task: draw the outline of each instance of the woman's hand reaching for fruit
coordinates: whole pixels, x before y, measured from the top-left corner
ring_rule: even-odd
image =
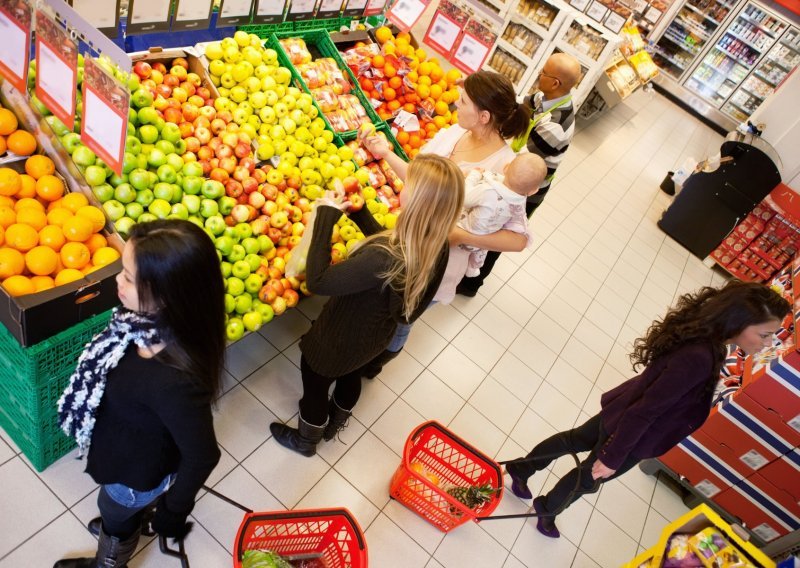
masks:
[[[388,141],[378,136],[372,135],[374,136],[368,136],[361,139],[362,143],[370,153],[378,159],[383,159],[393,151]]]
[[[318,206],[326,205],[344,211],[349,207],[350,203],[344,199],[345,195],[343,190],[337,190],[335,189],[326,191],[323,195],[315,201]]]

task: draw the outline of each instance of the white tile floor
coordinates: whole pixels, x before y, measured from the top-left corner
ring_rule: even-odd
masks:
[[[657,95],[637,94],[576,134],[553,190],[531,221],[537,244],[532,250],[503,256],[479,296],[432,308],[415,327],[405,352],[376,380],[369,381],[343,440],[322,445],[318,456],[308,459],[282,449],[269,436],[267,425],[276,418],[295,421],[300,385],[298,341],[323,303],[314,297],[229,349],[225,394],[220,401],[215,423],[224,458],[208,482],[219,491],[256,510],[345,506],[354,513],[367,535],[371,566],[383,568],[461,567],[616,567],[652,544],[664,524],[686,510],[670,489],[636,469],[603,487],[601,493],[580,500],[559,518],[564,537],[554,541],[538,535],[532,521],[512,520],[464,525],[446,536],[388,497],[388,485],[410,429],[427,419],[438,419],[497,459],[515,458],[557,429],[568,428],[598,411],[600,394],[631,375],[626,355],[631,341],[683,291],[723,280],[665,235],[654,224],[670,199],[657,188],[666,171],[690,156],[700,159],[718,150],[720,137]],[[67,456],[39,475],[4,434],[0,434],[0,567],[48,567],[61,556],[93,550],[95,541],[83,527],[96,513],[96,487],[73,456]],[[203,495],[193,514],[197,526],[186,542],[193,568],[231,566],[231,546],[243,513],[211,495]],[[142,541],[143,547],[131,563],[133,568],[178,566],[176,561],[160,555],[156,543]],[[567,459],[531,479],[532,490],[548,489],[570,466]],[[527,507],[507,491],[497,513],[525,512]]]

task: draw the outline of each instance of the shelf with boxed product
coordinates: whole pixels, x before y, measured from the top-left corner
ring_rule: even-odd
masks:
[[[508,77],[517,88],[523,84],[523,80],[528,78],[530,67],[530,62],[523,61],[515,48],[507,44],[503,47],[500,43],[503,40],[499,40],[492,54],[488,59],[487,66],[499,73]]]
[[[509,11],[510,21],[517,23],[533,31],[539,36],[545,39],[549,39],[553,37],[569,12],[569,8],[556,0],[520,0],[514,9]]]

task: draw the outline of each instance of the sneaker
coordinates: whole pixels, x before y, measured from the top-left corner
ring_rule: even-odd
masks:
[[[538,516],[537,517],[537,529],[540,533],[549,538],[560,538],[560,533],[555,524],[555,517],[548,514],[545,508],[545,496],[540,496],[533,500],[533,507]]]
[[[510,463],[506,465],[506,473],[508,473],[512,481],[511,490],[513,494],[521,499],[532,499],[532,494],[527,485],[527,481],[518,475],[515,463]]]

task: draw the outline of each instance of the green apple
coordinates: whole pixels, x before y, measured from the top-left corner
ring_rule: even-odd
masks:
[[[180,202],[185,206],[187,210],[190,215],[194,215],[200,213],[201,199],[198,195],[194,194],[184,194]]]
[[[140,216],[144,213],[144,207],[140,204],[134,201],[135,202],[128,203],[125,207],[126,215],[134,220],[138,220]]]
[[[135,201],[141,204],[145,208],[149,206],[155,198],[154,194],[150,188],[147,188],[137,191],[137,193]]]
[[[172,184],[176,182],[177,178],[177,174],[175,169],[169,164],[166,163],[158,167],[157,172],[160,181],[165,183]],[[153,155],[151,152],[151,156]]]
[[[206,198],[201,198],[200,205],[200,214],[203,218],[208,219],[219,215],[219,208],[218,204],[215,200]]]
[[[226,292],[236,297],[240,295],[244,292],[244,282],[240,278],[233,276],[226,279]]]
[[[184,220],[188,220],[189,214],[187,207],[182,203],[176,203],[172,205],[168,218]]]
[[[156,123],[159,117],[158,111],[152,106],[147,106],[149,107],[142,108],[138,111],[137,116],[139,124],[144,125],[152,125]]]
[[[92,192],[101,204],[109,200],[114,198],[114,188],[107,184],[102,184],[91,188]]]
[[[166,154],[162,151],[155,147],[148,156],[147,160],[149,166],[154,168],[158,168],[166,163]]]
[[[230,318],[226,326],[226,337],[228,341],[233,342],[237,341],[243,337],[245,330],[244,324],[240,318]]]
[[[94,187],[105,183],[106,179],[106,174],[105,170],[101,167],[95,165],[91,165],[86,168],[84,172],[84,177],[86,181],[89,186]]]
[[[206,217],[204,224],[205,228],[209,230],[215,237],[220,237],[222,234],[226,226],[225,222],[223,218],[217,214]],[[218,246],[217,245],[217,250],[220,250]],[[231,245],[232,247],[232,240]],[[215,243],[216,246],[216,240]]]
[[[235,309],[235,298],[231,294],[225,293],[224,296],[224,308],[226,313],[229,314],[233,313]],[[223,265],[229,263],[222,263]]]
[[[123,204],[118,201],[112,199],[107,201],[102,204],[102,206],[106,214],[111,221],[116,221],[122,218],[125,214],[125,208]]]
[[[156,198],[152,202],[148,207],[148,211],[155,216],[160,219],[166,219],[171,211],[171,206],[169,202],[165,200]]]
[[[128,204],[134,202],[137,196],[137,192],[129,183],[124,183],[117,186],[114,190],[114,199],[124,204]]]
[[[234,244],[230,253],[227,255],[229,260],[234,263],[238,261],[243,260],[246,255],[246,253],[243,246],[239,244]]]
[[[203,178],[203,169],[201,164],[197,162],[185,162],[181,170],[184,176],[199,177]]]
[[[224,186],[221,182],[214,180],[205,180],[202,185],[201,192],[204,197],[210,199],[219,199],[225,195],[225,190]],[[226,213],[223,213],[224,216],[230,212]]]
[[[274,312],[273,308],[269,304],[263,303],[259,303],[254,306],[254,310],[258,312],[262,317],[262,324],[266,324],[270,322],[274,317]]]
[[[154,221],[158,219],[156,216],[151,213],[147,212],[141,214],[138,220],[139,223],[143,223],[150,222]]]
[[[252,296],[247,293],[243,293],[235,298],[236,304],[235,310],[237,314],[242,315],[250,311],[252,307]]]
[[[184,192],[189,195],[199,195],[204,181],[202,177],[192,176],[185,176],[182,181],[181,186]]]
[[[263,317],[260,312],[255,310],[251,310],[242,316],[242,321],[245,328],[248,331],[254,332],[259,330],[263,325]]]
[[[174,196],[173,185],[169,183],[163,182],[158,182],[153,188],[153,193],[156,199],[160,199],[169,202],[173,200]]]
[[[123,238],[127,238],[130,232],[132,227],[136,224],[135,220],[127,216],[123,216],[114,223],[114,226],[116,230]]]
[[[177,124],[171,123],[166,123],[161,131],[161,135],[162,139],[166,140],[174,144],[181,140],[181,133],[180,129]]]
[[[260,263],[260,258],[258,255],[260,252],[260,246],[256,237],[249,236],[242,239],[240,243],[244,248],[247,254],[248,255],[244,259],[251,263],[251,270],[254,271],[258,268],[258,264],[253,267],[252,262],[251,256],[255,256],[257,261]]]
[[[237,203],[236,199],[226,195],[224,195],[218,199],[219,209],[220,214],[224,215],[228,215]],[[223,190],[224,193],[224,187]]]
[[[138,136],[141,141],[146,144],[154,144],[158,141],[159,137],[159,133],[156,127],[149,124],[147,124],[139,127]]]
[[[81,145],[76,148],[72,154],[73,161],[79,166],[87,167],[94,165],[97,159],[95,154],[88,147]]]
[[[131,102],[135,107],[140,109],[146,107],[150,107],[153,103],[153,96],[147,89],[140,87],[131,95]]]

